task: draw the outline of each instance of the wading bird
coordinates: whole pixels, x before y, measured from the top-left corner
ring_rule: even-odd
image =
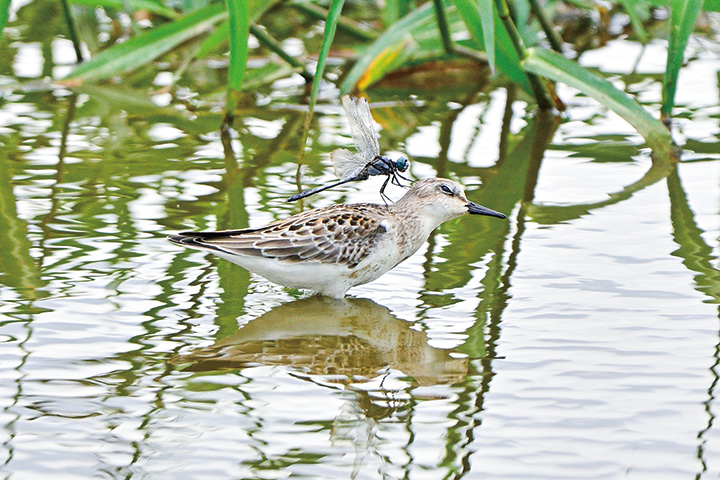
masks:
[[[170,241],[180,245],[208,251],[243,267],[273,282],[287,287],[303,289],[338,298],[343,297],[349,288],[373,281],[415,253],[440,224],[467,213],[505,218],[505,215],[469,201],[465,198],[462,185],[440,177],[416,181],[399,201],[390,206],[374,204],[339,204],[304,212],[259,228],[213,232],[186,232],[168,237]]]

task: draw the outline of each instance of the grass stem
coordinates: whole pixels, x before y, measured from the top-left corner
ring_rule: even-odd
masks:
[[[71,40],[72,41],[76,56],[76,63],[82,63],[84,60],[78,35],[74,20],[72,16],[68,0],[61,0],[63,11],[66,21],[68,28],[68,33]]]
[[[559,53],[562,53],[562,40],[558,34],[554,29],[547,15],[538,2],[538,0],[529,0],[530,6],[533,13],[538,20],[551,46],[551,48]]]
[[[306,71],[304,64],[283,50],[282,45],[262,28],[251,22],[249,28],[250,33],[257,38],[260,43],[275,53],[292,67],[299,70],[300,75],[308,82],[312,82],[313,77],[310,73]]]
[[[508,33],[521,62],[528,57],[528,52],[517,29],[511,17],[507,2],[506,0],[495,0],[496,8],[499,16]],[[551,100],[547,87],[539,77],[533,73],[527,72],[529,82],[534,93],[538,106],[542,110],[549,110],[555,107]]]

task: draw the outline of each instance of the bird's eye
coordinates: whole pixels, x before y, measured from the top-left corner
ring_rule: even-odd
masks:
[[[445,193],[449,195],[452,195],[453,193],[452,189],[446,185],[442,184],[444,185],[441,185],[441,190]]]

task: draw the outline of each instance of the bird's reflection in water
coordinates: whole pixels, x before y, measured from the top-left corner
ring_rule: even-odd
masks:
[[[449,351],[430,347],[426,333],[411,329],[412,324],[394,317],[388,309],[368,299],[335,299],[319,296],[313,296],[278,306],[242,327],[236,332],[212,345],[175,358],[173,363],[186,365],[182,370],[201,372],[249,367],[258,365],[290,367],[295,370],[313,376],[321,376],[324,382],[347,384],[375,378],[391,369],[400,372],[413,384],[426,386],[455,383],[468,373],[468,359],[450,357]]]
[[[293,376],[339,392],[344,401],[339,411],[328,412],[333,418],[329,433],[330,440],[335,447],[349,446],[354,453],[352,479],[374,457],[383,465],[388,455],[381,431],[399,423],[407,426],[399,428],[403,432],[412,432],[417,400],[424,398],[436,399],[453,397],[453,388],[444,386],[461,382],[473,369],[466,358],[451,358],[450,351],[430,347],[426,333],[412,329],[412,323],[398,319],[387,308],[367,299],[336,299],[314,296],[281,305],[251,321],[236,332],[212,345],[175,358],[174,363],[183,365],[184,371],[209,372],[249,368],[261,365],[288,368]],[[408,450],[416,437],[408,434],[406,441]]]

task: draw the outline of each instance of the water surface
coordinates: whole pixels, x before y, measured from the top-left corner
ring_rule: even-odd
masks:
[[[413,99],[400,91],[370,93],[375,119],[382,125],[382,150],[408,153],[413,177],[448,176],[464,182],[471,200],[508,214],[510,221],[466,216],[444,225],[417,254],[375,282],[352,289],[344,302],[310,296],[278,287],[216,257],[170,245],[164,236],[179,230],[255,227],[301,210],[283,200],[293,193],[303,115],[299,90],[290,84],[239,114],[229,151],[220,138],[221,113],[207,106],[190,111],[180,99],[109,85],[78,90],[7,88],[0,109],[0,342],[0,454],[2,478],[23,479],[63,475],[75,478],[520,478],[716,478],[720,473],[720,433],[715,422],[720,288],[717,254],[720,159],[717,56],[697,54],[681,79],[678,136],[686,150],[678,167],[655,160],[630,127],[596,103],[565,88],[560,93],[574,107],[564,120],[528,111],[520,100],[509,107],[506,89],[419,91]],[[307,187],[332,180],[327,153],[351,142],[339,102],[328,102],[315,117],[303,177]],[[634,44],[620,40],[584,58],[634,91],[663,69],[655,60],[663,45],[650,44],[638,66],[599,63]],[[380,178],[310,197],[303,208],[342,202],[379,201]],[[649,87],[641,99],[656,112],[660,89]],[[18,72],[4,83],[43,76],[41,69]],[[403,190],[389,187],[388,194],[397,199]],[[37,52],[37,43],[14,47]]]

